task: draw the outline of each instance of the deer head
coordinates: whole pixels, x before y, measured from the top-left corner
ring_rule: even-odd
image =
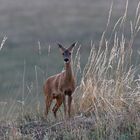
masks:
[[[70,46],[71,47],[65,48],[60,44],[58,44],[59,47],[63,57],[65,63],[69,63],[71,60],[71,53],[73,49],[76,45],[76,42],[74,43]]]

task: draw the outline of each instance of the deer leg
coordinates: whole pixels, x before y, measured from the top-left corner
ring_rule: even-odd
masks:
[[[46,97],[46,103],[45,101],[46,105],[46,111],[45,114],[47,118],[47,116],[52,102],[52,99],[48,97]]]
[[[63,99],[64,110],[65,118],[66,116],[66,110],[67,112],[66,103],[66,96],[64,94]]]
[[[63,97],[61,96],[60,96],[56,98],[56,103],[52,110],[54,114],[55,119],[57,117],[56,114],[63,101]]]
[[[71,116],[70,112],[71,114],[71,108],[72,96],[70,96],[72,95],[68,96],[68,114],[69,118]]]

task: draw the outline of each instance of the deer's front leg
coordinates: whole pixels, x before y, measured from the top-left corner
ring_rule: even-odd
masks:
[[[70,118],[71,114],[71,108],[72,96],[70,94],[68,97],[68,115]]]
[[[63,100],[64,110],[64,114],[66,118],[66,113],[67,109],[66,104],[66,97],[67,96],[63,95]]]

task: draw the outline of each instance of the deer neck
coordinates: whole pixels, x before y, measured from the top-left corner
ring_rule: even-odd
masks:
[[[72,66],[71,68],[71,63],[66,63],[65,66],[65,80],[69,82],[70,81],[72,80],[73,75]]]

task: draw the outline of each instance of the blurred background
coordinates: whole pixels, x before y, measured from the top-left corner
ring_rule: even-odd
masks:
[[[28,94],[32,93],[37,94],[42,94],[42,86],[45,79],[49,76],[61,71],[63,68],[63,61],[60,53],[57,47],[56,43],[59,42],[66,46],[71,44],[76,41],[81,45],[81,67],[85,67],[84,66],[89,55],[91,39],[95,44],[99,44],[98,43],[104,30],[105,30],[111,4],[112,0],[0,0],[0,40],[2,41],[3,37],[7,36],[8,38],[5,43],[2,50],[0,52],[0,100],[7,101],[8,97],[16,99],[21,100],[23,93]],[[111,22],[109,26],[108,32],[111,31],[114,25],[117,21],[124,13],[126,5],[126,0],[114,0],[111,18]],[[127,19],[129,20],[133,20],[138,2],[140,0],[129,0],[128,11]],[[138,33],[134,46],[134,50],[139,49],[140,42]],[[126,36],[130,34],[130,26],[129,21],[128,24],[129,28],[126,31]]]

